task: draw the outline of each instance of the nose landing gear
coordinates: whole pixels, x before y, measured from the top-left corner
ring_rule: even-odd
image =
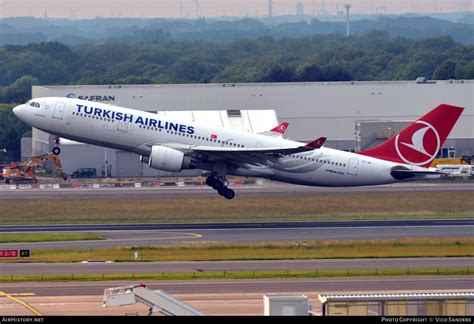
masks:
[[[59,155],[61,151],[60,147],[59,149],[60,142],[60,138],[57,136],[55,136],[54,141],[55,147],[52,149],[52,153],[55,155]]]
[[[206,184],[211,187],[218,192],[218,194],[224,197],[229,200],[234,198],[235,194],[234,190],[230,189],[227,187],[225,179],[223,181],[213,176],[209,176],[206,180]]]

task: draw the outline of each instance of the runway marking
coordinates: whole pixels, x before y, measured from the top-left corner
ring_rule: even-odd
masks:
[[[11,295],[13,294],[8,294],[2,291],[0,291],[0,296],[4,296],[9,299],[23,306],[38,316],[43,316],[43,314],[42,314],[33,307],[27,303],[16,298]]]
[[[158,238],[132,238],[126,239],[116,238],[108,238],[104,241],[123,242],[142,241],[146,241],[150,240],[154,241],[163,240],[174,240],[178,239],[195,238],[202,238],[204,235],[196,233],[186,233],[170,232],[166,232],[158,230],[155,232],[164,233],[170,233],[180,235],[184,235],[182,236],[174,236]],[[104,242],[102,241],[96,241],[99,242]],[[89,241],[84,241],[87,242],[91,242]]]
[[[12,293],[8,295],[12,296],[34,296],[37,294],[33,293]]]
[[[79,243],[88,243],[112,241],[114,242],[141,241],[154,240],[152,241],[165,240],[171,240],[191,238],[202,238],[204,235],[196,233],[187,233],[173,232],[157,230],[156,231],[150,230],[150,233],[154,232],[161,233],[183,235],[181,236],[174,236],[158,238],[132,238],[126,239],[116,238],[107,238],[104,240],[89,240],[67,241],[56,241],[34,242],[27,242],[5,243],[0,243],[0,246],[15,246],[19,244],[28,244],[32,246],[36,245],[49,244]],[[109,232],[113,233],[122,232],[130,232],[125,230],[121,230],[117,231],[110,230],[108,231],[100,231],[100,233]],[[147,231],[135,231],[138,233],[142,233]]]
[[[45,306],[63,306],[66,304],[64,303],[41,303],[38,305]],[[73,303],[69,303],[67,304],[71,304]],[[80,303],[75,303],[78,304]]]

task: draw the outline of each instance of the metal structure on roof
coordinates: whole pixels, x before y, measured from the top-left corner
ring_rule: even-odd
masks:
[[[318,298],[323,304],[330,301],[345,301],[362,300],[366,301],[391,300],[415,300],[438,299],[474,299],[474,292],[438,292],[434,293],[430,292],[421,292],[417,293],[399,293],[377,294],[350,294],[324,295],[319,295]]]
[[[318,298],[322,304],[322,316],[336,316],[347,315],[352,316],[356,315],[365,316],[371,315],[376,316],[470,316],[474,315],[474,291],[461,291],[459,292],[424,292],[402,293],[385,293],[363,294],[337,294],[319,295]]]

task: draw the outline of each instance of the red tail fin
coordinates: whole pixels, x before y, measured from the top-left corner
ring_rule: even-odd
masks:
[[[313,149],[317,149],[321,148],[324,144],[327,138],[325,137],[321,137],[317,139],[305,145],[305,146]]]
[[[282,123],[275,127],[276,128],[271,129],[271,132],[279,133],[280,134],[284,134],[286,131],[288,127],[289,123],[287,122],[282,122]]]
[[[428,167],[442,146],[461,114],[464,108],[442,104],[426,114],[394,136],[382,144],[376,147],[359,153],[360,154],[373,157],[384,160],[401,163],[425,167]]]

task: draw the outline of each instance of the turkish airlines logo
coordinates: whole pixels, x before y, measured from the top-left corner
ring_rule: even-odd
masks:
[[[429,163],[437,154],[440,148],[440,138],[436,129],[430,124],[424,121],[418,121],[413,124],[418,126],[414,126],[415,131],[409,135],[407,132],[403,132],[395,137],[395,147],[398,155],[402,160],[408,164],[420,166]]]
[[[285,132],[287,128],[285,124],[280,124],[278,127],[278,131],[282,133],[283,133]]]

